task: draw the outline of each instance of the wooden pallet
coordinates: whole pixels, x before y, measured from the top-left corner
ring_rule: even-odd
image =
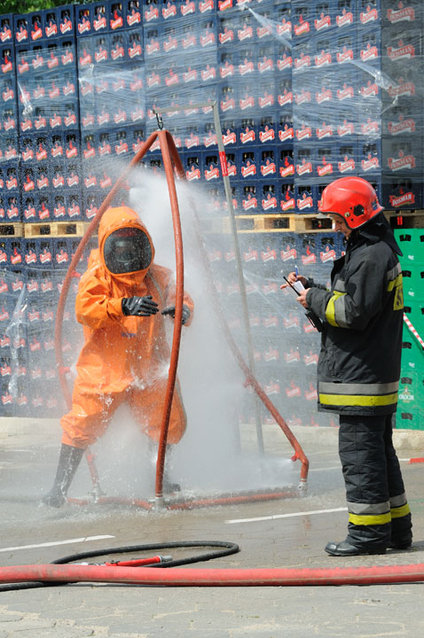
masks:
[[[0,237],[24,237],[24,223],[15,223],[0,223]]]
[[[397,211],[385,211],[385,215],[388,220],[393,228],[424,228],[424,210],[406,211],[399,210]]]
[[[40,237],[80,237],[84,235],[89,223],[80,221],[63,221],[59,222],[41,223],[33,222],[24,224],[24,231],[25,237],[33,238]]]
[[[258,233],[289,232],[293,233],[320,232],[330,232],[333,224],[329,218],[320,218],[315,215],[277,214],[273,215],[269,214],[264,215],[260,214],[252,215],[235,216],[237,231],[240,233]],[[226,234],[231,232],[230,217],[221,217],[223,218],[202,219],[201,224],[204,231],[208,233],[222,233]]]
[[[237,228],[239,232],[281,232],[283,231],[295,233],[314,232],[328,232],[332,227],[332,221],[328,218],[320,218],[315,215],[289,214],[271,215],[263,215],[241,216],[236,217]]]

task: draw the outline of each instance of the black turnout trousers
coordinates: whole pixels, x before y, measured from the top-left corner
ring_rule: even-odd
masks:
[[[347,541],[358,547],[387,547],[411,533],[411,514],[406,500],[404,484],[398,459],[392,442],[392,414],[379,416],[346,415],[340,414],[339,451],[345,483],[349,517]]]

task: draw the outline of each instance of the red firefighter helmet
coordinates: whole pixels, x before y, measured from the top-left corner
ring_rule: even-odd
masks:
[[[384,209],[379,202],[375,191],[371,184],[364,179],[359,177],[350,176],[337,179],[325,187],[318,207],[320,212],[326,214],[336,214],[342,217],[350,229],[355,229],[362,226]]]

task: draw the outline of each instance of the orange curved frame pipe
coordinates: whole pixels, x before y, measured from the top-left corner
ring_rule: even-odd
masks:
[[[424,563],[395,566],[379,566],[347,568],[284,568],[208,569],[178,568],[167,569],[150,567],[126,567],[118,566],[65,564],[26,565],[6,567],[0,567],[0,583],[14,583],[35,581],[72,583],[77,582],[101,582],[180,587],[184,586],[209,587],[280,586],[323,586],[346,585],[374,585],[379,584],[421,582],[424,580]]]
[[[73,274],[87,244],[89,239],[97,227],[102,216],[109,206],[115,195],[123,186],[133,167],[137,165],[158,137],[164,162],[165,171],[169,190],[173,222],[176,254],[176,305],[171,358],[162,419],[156,474],[156,497],[162,496],[163,475],[166,445],[171,407],[176,379],[176,371],[178,363],[184,287],[184,270],[181,226],[174,178],[170,152],[168,146],[170,142],[175,147],[171,136],[168,131],[163,130],[153,132],[145,142],[118,179],[102,203],[97,213],[89,225],[83,238],[77,248],[65,277],[58,304],[55,325],[55,343],[56,359],[61,387],[69,410],[72,404],[72,398],[66,379],[66,369],[63,364],[62,349],[62,327],[64,310],[67,296]],[[89,467],[94,484],[98,486],[98,478],[93,460],[88,457]],[[179,173],[184,173],[179,159]]]

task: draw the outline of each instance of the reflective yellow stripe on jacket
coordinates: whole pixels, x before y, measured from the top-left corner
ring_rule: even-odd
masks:
[[[318,387],[319,401],[322,405],[335,406],[351,406],[349,407],[362,406],[368,407],[373,406],[381,406],[396,405],[398,398],[398,381],[390,383],[373,383],[369,384],[320,382]]]
[[[343,322],[340,320],[336,302],[347,294],[344,292],[338,291],[334,291],[333,295],[329,300],[325,312],[325,316],[329,324],[335,327],[343,327]],[[343,304],[343,317],[344,315],[344,300],[342,299],[340,303]]]

